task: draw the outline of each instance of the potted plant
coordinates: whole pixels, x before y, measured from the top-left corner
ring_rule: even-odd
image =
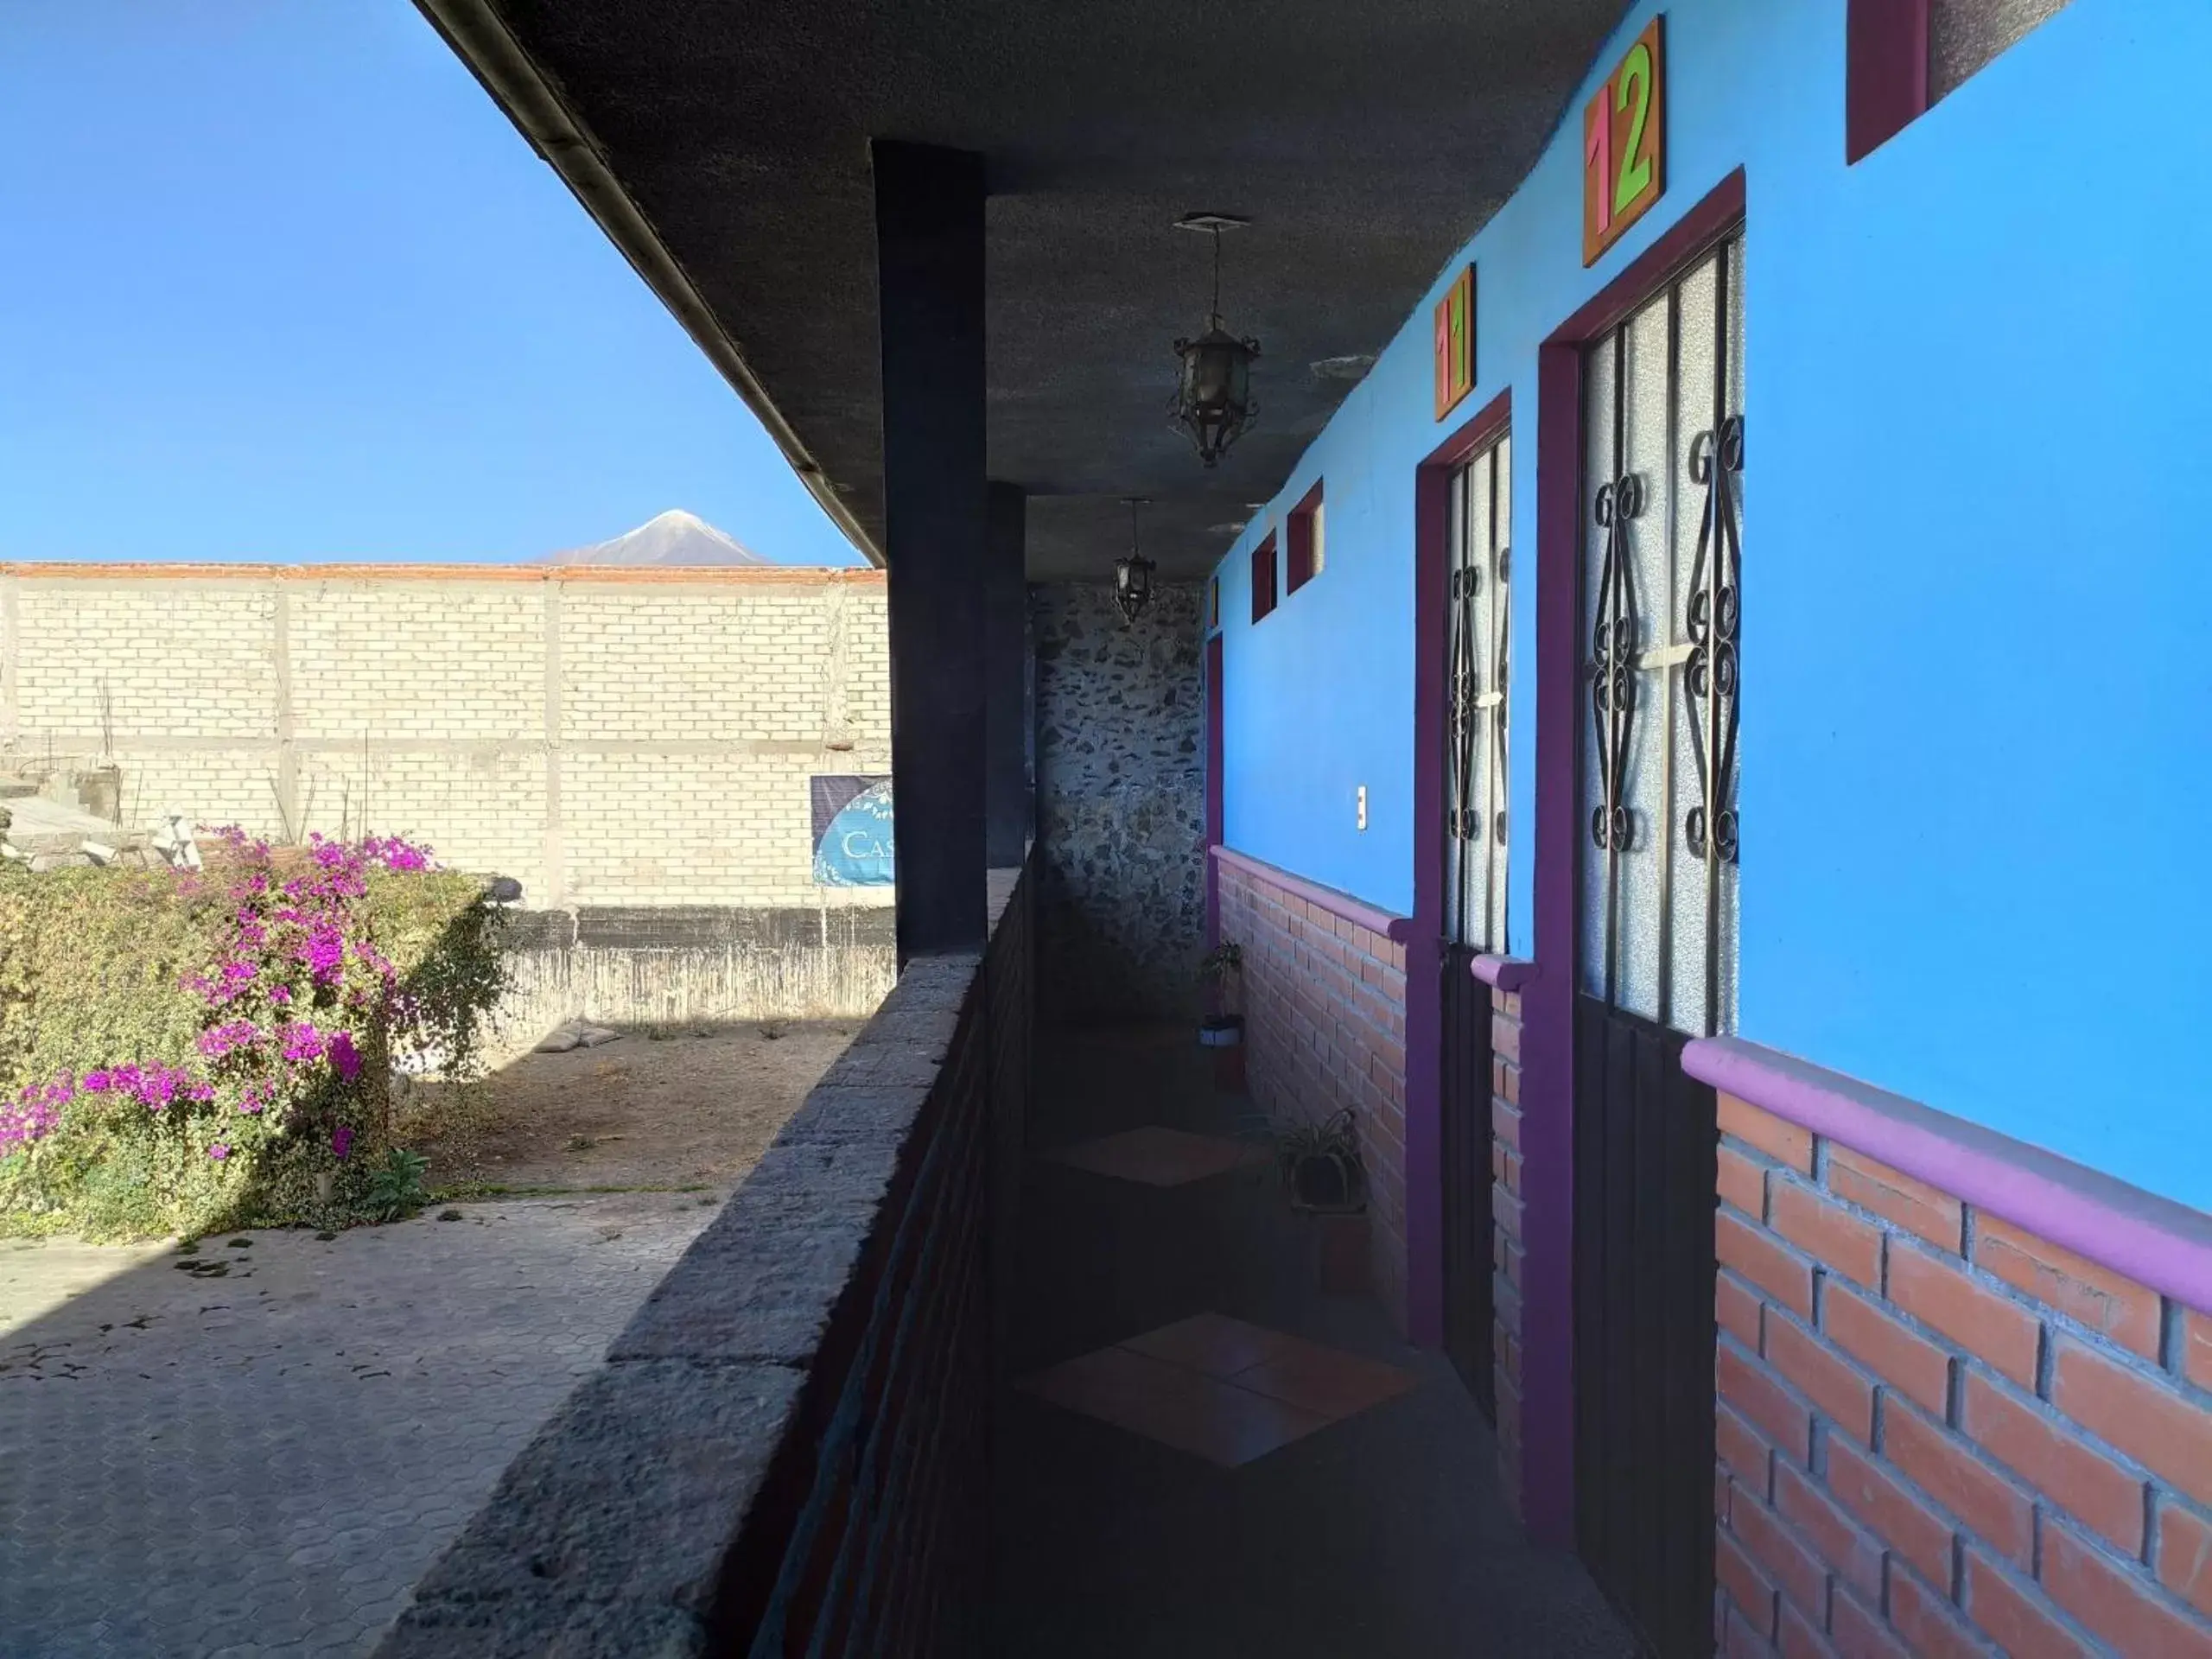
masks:
[[[1216,1084],[1223,1090],[1241,1092],[1244,1086],[1244,1065],[1241,945],[1232,941],[1223,941],[1200,961],[1200,979],[1206,988],[1208,1012],[1200,1024],[1199,1042],[1214,1051]]]
[[[1346,1108],[1320,1121],[1299,1123],[1277,1134],[1277,1158],[1293,1208],[1313,1229],[1318,1278],[1325,1292],[1353,1294],[1366,1288],[1369,1235],[1363,1170],[1355,1114]]]

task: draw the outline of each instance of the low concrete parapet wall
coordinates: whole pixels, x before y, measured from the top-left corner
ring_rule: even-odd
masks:
[[[512,986],[497,1013],[490,1058],[498,1065],[527,1050],[558,1025],[575,1019],[619,1027],[693,1026],[772,1020],[865,1020],[883,1002],[896,978],[893,912],[888,907],[586,907],[572,911],[511,911],[505,918]]]
[[[378,1649],[380,1659],[647,1659],[709,1653],[980,1653],[988,1593],[988,1432],[999,1355],[992,1334],[1001,1292],[995,1193],[1005,1191],[1027,1108],[1027,1053],[1033,1009],[1029,884],[1009,871],[994,880],[995,930],[988,955],[917,960],[727,1205],[652,1294],[606,1357],[509,1467],[490,1500],[416,1586],[415,1599]]]

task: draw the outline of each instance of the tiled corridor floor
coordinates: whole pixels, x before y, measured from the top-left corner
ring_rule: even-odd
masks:
[[[1232,1468],[1409,1389],[1415,1379],[1399,1369],[1209,1312],[1070,1360],[1025,1380],[1023,1388],[1046,1400]]]
[[[995,1446],[999,1649],[1006,1659],[1450,1659],[1460,1655],[1630,1656],[1636,1649],[1573,1558],[1529,1548],[1498,1491],[1490,1429],[1448,1364],[1402,1343],[1372,1300],[1319,1294],[1312,1239],[1287,1208],[1268,1160],[1217,1155],[1213,1171],[1169,1184],[1051,1154],[1147,1128],[1225,1139],[1247,1102],[1212,1091],[1206,1054],[1183,1032],[1040,1033],[1027,1170],[1018,1225],[1022,1277],[1013,1313],[1012,1387]]]
[[[1151,1124],[1122,1132],[1080,1141],[1042,1154],[1052,1161],[1105,1176],[1161,1187],[1176,1186],[1266,1162],[1264,1148],[1220,1135],[1205,1135]]]

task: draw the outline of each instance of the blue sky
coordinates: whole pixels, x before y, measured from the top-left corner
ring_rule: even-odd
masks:
[[[691,510],[779,563],[858,563],[741,402],[406,0],[10,0],[0,35],[0,560],[529,560],[613,536],[671,506]]]

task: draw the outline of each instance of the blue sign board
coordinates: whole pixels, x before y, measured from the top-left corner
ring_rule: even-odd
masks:
[[[815,849],[812,875],[817,885],[839,887],[887,886],[894,883],[894,847],[892,782],[888,777],[817,776],[810,779]]]

